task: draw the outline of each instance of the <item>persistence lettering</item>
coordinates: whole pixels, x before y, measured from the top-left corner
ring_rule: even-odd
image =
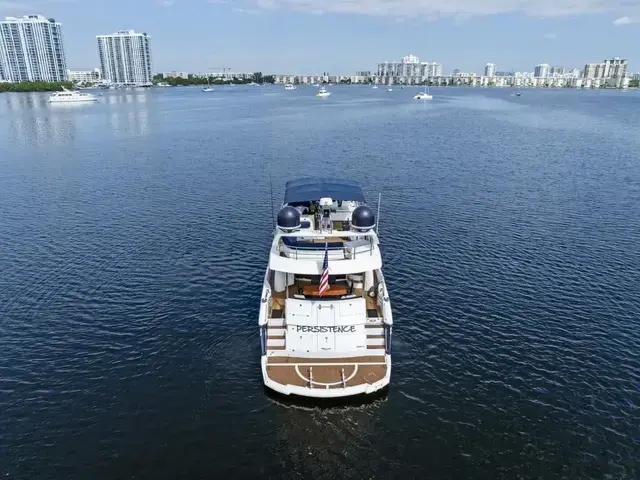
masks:
[[[356,333],[356,325],[344,326],[302,326],[298,325],[296,328],[296,332],[301,333]]]

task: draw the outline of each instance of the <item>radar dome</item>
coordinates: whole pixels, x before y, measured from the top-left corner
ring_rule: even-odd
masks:
[[[375,216],[371,208],[365,205],[362,205],[355,208],[352,214],[352,224],[353,228],[360,231],[364,231],[369,230],[375,227]]]
[[[277,218],[277,224],[280,229],[287,231],[295,230],[301,228],[300,213],[295,207],[289,206],[284,206],[279,212]]]

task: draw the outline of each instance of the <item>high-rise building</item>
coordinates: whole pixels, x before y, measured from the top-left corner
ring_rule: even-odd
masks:
[[[626,76],[628,64],[628,60],[617,57],[611,59],[606,59],[604,62],[604,78],[622,78]]]
[[[623,78],[627,75],[628,60],[617,58],[607,59],[601,63],[589,63],[585,65],[583,76],[585,78],[598,78],[602,79],[611,78]]]
[[[536,77],[545,78],[549,76],[549,72],[550,66],[547,64],[540,64],[535,66],[534,71],[534,76]]]
[[[417,78],[442,76],[442,64],[435,62],[420,62],[419,58],[413,55],[404,56],[401,62],[383,62],[378,64],[377,75],[381,77],[412,77]]]
[[[103,79],[113,83],[143,85],[152,83],[152,74],[151,37],[144,33],[137,33],[133,30],[122,30],[113,34],[97,36],[99,57]]]
[[[20,18],[12,17],[6,17],[5,21],[0,21],[0,79],[12,82],[39,81],[46,81],[50,82],[67,80],[67,71],[61,24],[51,18],[47,18],[41,15],[28,15]]]
[[[602,71],[603,73],[604,68],[604,64],[596,63],[589,63],[585,65],[583,73],[583,78],[588,79],[598,78],[598,74]]]
[[[487,63],[485,67],[484,74],[484,76],[489,77],[497,76],[496,75],[496,64],[492,63]]]

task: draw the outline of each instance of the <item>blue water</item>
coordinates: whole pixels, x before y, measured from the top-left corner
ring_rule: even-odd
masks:
[[[280,87],[235,87],[204,94],[197,87],[107,92],[97,105],[47,105],[45,94],[0,94],[0,476],[14,479],[217,478],[377,478],[502,479],[528,478],[640,479],[640,139],[640,92],[527,89],[520,98],[508,89],[433,88],[433,102],[412,102],[414,89],[394,90],[333,86],[330,99],[315,99],[312,87],[286,92]],[[271,234],[270,176],[278,204],[286,180],[305,175],[343,176],[361,181],[372,204],[382,192],[380,227],[386,275],[394,308],[394,366],[389,394],[371,403],[325,408],[295,405],[267,396],[261,384],[257,322],[259,297]]]

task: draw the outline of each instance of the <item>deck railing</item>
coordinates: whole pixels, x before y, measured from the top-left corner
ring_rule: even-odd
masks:
[[[330,246],[326,247],[329,260],[351,260],[363,255],[373,255],[374,247],[373,241],[369,240],[362,243],[354,242],[351,246],[348,242],[340,246]],[[285,254],[288,258],[303,259],[320,259],[324,258],[325,250],[324,244],[320,243],[312,247],[296,245],[287,245],[281,242],[278,246],[278,251]]]

